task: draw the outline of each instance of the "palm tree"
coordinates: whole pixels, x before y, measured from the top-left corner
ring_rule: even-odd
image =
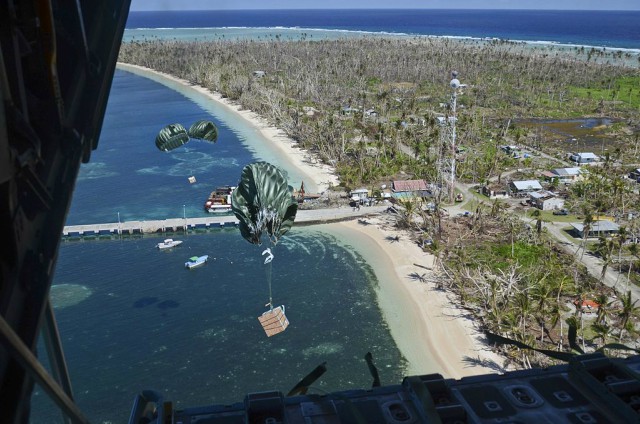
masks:
[[[591,324],[591,329],[594,333],[595,334],[594,341],[596,338],[600,338],[603,346],[606,344],[606,338],[609,336],[611,329],[607,324],[595,322]]]
[[[626,185],[624,181],[620,176],[616,176],[611,183],[612,188],[612,192],[614,204],[618,204],[622,208],[622,212],[624,215],[624,196],[627,192]]]
[[[601,273],[600,282],[603,283],[608,267],[612,261],[612,252],[615,246],[615,241],[611,240],[604,237],[600,237],[598,246],[597,246],[596,250],[600,255],[602,259],[602,269]]]
[[[538,237],[540,237],[542,229],[542,213],[540,209],[536,208],[535,208],[533,212],[531,214],[532,217],[536,218],[536,229]]]
[[[501,213],[504,209],[505,204],[498,199],[495,199],[492,203],[492,205],[490,213],[490,217],[495,218]]]
[[[400,199],[399,204],[403,207],[404,211],[401,214],[401,222],[405,224],[407,227],[411,227],[413,223],[413,216],[416,211],[416,204],[414,199]]]
[[[621,303],[621,308],[618,314],[621,320],[621,328],[619,337],[619,341],[622,341],[623,333],[626,328],[630,318],[638,313],[640,308],[636,307],[637,300],[632,301],[631,291],[627,291],[627,293],[621,297],[620,301]]]
[[[583,211],[584,212],[583,229],[582,253],[581,256],[580,261],[582,261],[583,257],[586,247],[586,240],[589,232],[594,221],[593,216],[590,210],[585,207]]]
[[[569,329],[568,332],[568,339],[570,346],[577,348],[573,350],[580,350],[577,340],[572,340],[571,336],[571,328],[575,328],[577,333],[578,326],[578,320],[577,316],[573,315],[566,319],[566,323]],[[585,349],[584,342],[584,332],[582,315],[581,314],[580,319],[581,336],[582,342],[582,353]],[[577,334],[576,337],[577,339]]]
[[[608,297],[605,293],[601,293],[595,297],[594,301],[598,304],[596,320],[594,321],[597,323],[605,323],[606,319],[610,312],[609,309],[613,301],[609,301]]]
[[[551,329],[552,331],[560,322],[560,333],[557,345],[558,345],[559,350],[562,346],[563,342],[563,320],[562,322],[563,310],[561,305],[556,303],[551,308],[549,314]],[[551,342],[554,343],[550,335],[549,337]]]
[[[618,266],[621,267],[621,259],[623,247],[626,240],[628,236],[627,228],[623,226],[619,228],[618,233],[616,237],[616,241],[618,249]],[[616,276],[616,280],[614,286],[616,287],[619,280],[621,268]]]
[[[638,259],[640,259],[639,256],[640,251],[638,243],[633,243],[628,247],[629,253],[634,257],[629,260],[629,265],[627,281],[627,290],[629,289],[629,285],[631,280],[631,274],[632,268],[634,264],[634,260],[633,258]]]
[[[527,322],[528,317],[531,315],[531,299],[527,291],[522,291],[516,294],[515,303],[516,312],[519,316],[522,334],[523,336],[526,334]]]
[[[553,293],[556,288],[547,278],[547,274],[533,285],[531,292],[531,296],[537,303],[536,311],[541,328],[541,334],[540,341],[544,342],[544,333],[546,330],[546,326],[548,302],[553,298]]]

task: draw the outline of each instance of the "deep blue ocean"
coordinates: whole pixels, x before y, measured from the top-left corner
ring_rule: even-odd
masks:
[[[130,36],[140,29],[163,29],[268,28],[274,31],[286,29],[305,29],[376,33],[505,39],[512,40],[631,49],[640,49],[640,11],[573,11],[527,10],[365,10],[269,10],[146,12],[131,12],[127,27]],[[200,30],[200,37],[207,33]]]
[[[325,360],[329,370],[315,385],[316,392],[368,387],[372,383],[362,356],[371,350],[385,384],[400,383],[405,366],[376,303],[376,276],[348,240],[340,240],[321,231],[321,227],[294,228],[276,247],[271,277],[275,304],[285,304],[291,326],[283,333],[267,339],[257,321],[268,298],[267,276],[260,248],[246,242],[234,228],[204,233],[172,234],[185,243],[171,251],[161,252],[154,248],[163,235],[62,241],[51,293],[72,381],[75,399],[92,422],[126,423],[134,396],[143,389],[156,389],[179,407],[240,401],[247,392],[277,389],[286,393],[297,381]],[[265,158],[266,153],[246,143],[252,133],[221,111],[148,79],[118,69],[114,79],[98,148],[80,171],[67,224],[170,218],[203,215],[202,203],[214,186],[237,183],[243,165]],[[152,36],[198,38],[211,29],[225,28],[245,37],[259,37],[288,28],[324,37],[346,34],[392,33],[511,39],[635,49],[640,48],[640,12],[426,11],[313,11],[132,12],[125,37]],[[216,144],[194,141],[169,153],[156,150],[154,137],[165,124],[177,122],[187,126],[197,119],[213,119],[221,133]],[[32,420],[33,424],[60,422],[60,415],[39,388],[35,389]],[[192,255],[209,254],[212,260],[203,267],[187,272],[183,263]],[[187,182],[192,174],[198,179],[194,185]]]

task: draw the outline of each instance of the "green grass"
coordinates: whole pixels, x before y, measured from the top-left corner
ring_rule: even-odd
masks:
[[[471,198],[464,202],[461,208],[468,211],[473,212],[477,209],[478,205],[482,203],[481,201],[475,198]],[[474,197],[477,193],[473,193]],[[483,195],[479,195],[478,197],[482,196]]]
[[[513,246],[513,257],[512,254],[512,247],[511,243],[495,246],[492,248],[497,260],[495,264],[501,268],[508,266],[509,263],[516,261],[526,269],[532,265],[539,263],[543,256],[547,253],[545,247],[540,245],[533,245],[522,242],[516,242]]]
[[[548,258],[549,253],[545,246],[539,245],[534,245],[524,242],[515,242],[513,246],[513,257],[512,254],[512,247],[511,243],[495,244],[485,244],[469,248],[469,253],[473,263],[477,264],[481,263],[490,264],[492,269],[507,269],[510,264],[517,262],[525,270],[536,264]]]
[[[588,99],[596,101],[604,100],[605,101],[610,101],[614,100],[621,101],[635,109],[640,107],[640,76],[628,76],[617,79],[609,85],[598,87],[570,87],[570,92],[580,98]]]
[[[544,222],[561,222],[563,223],[582,222],[582,219],[578,219],[577,215],[568,214],[570,215],[553,215],[553,211],[541,211],[541,217]],[[537,219],[533,215],[533,209],[529,209],[527,215],[532,219]]]

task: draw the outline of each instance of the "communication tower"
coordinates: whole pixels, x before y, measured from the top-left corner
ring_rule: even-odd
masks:
[[[450,86],[452,90],[450,102],[448,104],[448,112],[441,123],[443,127],[440,154],[441,159],[439,169],[440,178],[442,185],[442,190],[448,192],[450,204],[454,202],[455,194],[456,166],[457,138],[456,130],[457,120],[457,102],[458,90],[466,86],[465,84],[461,84],[457,77],[457,71],[452,71],[452,78],[450,82]]]

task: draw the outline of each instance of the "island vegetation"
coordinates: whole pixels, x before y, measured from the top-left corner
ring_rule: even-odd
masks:
[[[382,185],[392,180],[421,179],[429,182],[435,196],[397,200],[394,206],[396,226],[407,230],[414,241],[439,259],[437,275],[416,274],[412,277],[453,293],[458,304],[472,312],[481,328],[539,349],[565,351],[598,349],[613,340],[633,346],[638,335],[636,298],[632,290],[640,281],[640,232],[638,183],[626,177],[640,166],[640,60],[628,53],[600,49],[539,47],[503,41],[464,41],[441,38],[371,37],[334,40],[283,40],[278,36],[264,40],[182,42],[161,40],[134,41],[122,44],[119,60],[165,72],[218,93],[269,120],[309,153],[309,160],[332,165],[340,178],[342,192],[367,186],[374,195],[380,195]],[[524,199],[496,200],[483,194],[483,187],[517,179],[540,179],[548,169],[570,166],[569,153],[595,149],[601,160],[570,185],[549,177],[544,187],[564,197],[566,215],[556,215],[531,207]],[[446,197],[439,195],[446,179],[446,159],[456,161],[456,190],[466,198],[456,209],[462,213],[445,215]],[[523,347],[504,348],[503,353],[518,366],[547,365],[551,359]],[[616,220],[621,228],[614,236],[586,237],[601,216]],[[464,85],[457,93],[457,110],[453,117],[450,82],[452,70],[457,70]],[[550,229],[571,222],[582,222],[583,238]],[[449,118],[455,118],[457,143],[451,152]],[[580,344],[569,346],[568,329],[579,329]],[[584,257],[600,259],[597,274]],[[526,154],[516,155],[504,146],[516,146]],[[580,254],[566,247],[577,243]],[[572,131],[583,131],[575,138]]]

